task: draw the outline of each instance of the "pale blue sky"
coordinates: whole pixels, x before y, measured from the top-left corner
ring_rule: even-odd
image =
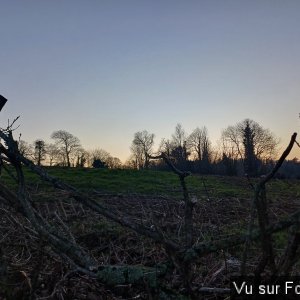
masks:
[[[206,126],[214,145],[219,138],[223,129],[246,118],[253,119],[276,134],[285,145],[293,132],[299,130],[300,62],[300,1],[295,0],[279,1],[254,0],[216,1],[110,0],[105,1],[97,0],[0,0],[0,93],[9,100],[1,114],[1,125],[20,114],[22,138],[30,142],[40,137],[50,142],[50,135],[54,130],[63,129],[77,135],[86,149],[103,148],[124,161],[130,154],[129,148],[135,132],[145,130],[155,134],[157,145],[162,137],[170,138],[178,121],[189,133],[198,126]]]

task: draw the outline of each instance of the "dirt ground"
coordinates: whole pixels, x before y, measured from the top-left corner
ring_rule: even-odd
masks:
[[[40,238],[26,219],[4,204],[0,204],[0,249],[1,253],[0,270],[0,299],[124,299],[157,299],[158,292],[145,284],[140,286],[122,285],[108,286],[79,272],[63,257],[58,255]],[[165,264],[168,258],[162,246],[152,241],[109,221],[98,214],[84,207],[68,197],[64,192],[57,191],[49,192],[37,191],[33,193],[34,206],[49,223],[59,229],[62,235],[75,239],[77,243],[95,258],[100,266],[111,265],[140,265],[153,267],[159,264]],[[161,196],[155,198],[139,195],[100,195],[94,192],[92,196],[121,216],[127,215],[130,219],[149,227],[156,226],[168,237],[180,244],[183,239],[183,214],[184,204],[177,200]],[[252,199],[234,197],[220,198],[211,198],[204,196],[196,200],[194,220],[196,243],[214,240],[246,231]],[[229,277],[239,272],[242,246],[229,249],[224,249],[201,258],[193,267],[193,286],[195,290],[205,287],[229,287]],[[175,271],[163,277],[159,299],[177,299],[176,293],[185,295],[181,277]],[[275,221],[299,208],[297,201],[292,196],[280,201],[270,199],[270,220]],[[258,244],[253,244],[252,252],[248,259],[248,268],[249,272],[259,257]],[[279,252],[283,249],[286,236],[282,233],[274,243]],[[204,299],[225,299],[226,296],[206,295]]]

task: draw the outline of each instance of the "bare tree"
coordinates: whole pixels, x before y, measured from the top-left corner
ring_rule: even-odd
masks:
[[[54,144],[51,143],[46,145],[46,151],[49,161],[49,166],[53,166],[54,163],[58,163],[62,155],[61,150],[56,146],[58,145]]]
[[[83,147],[78,147],[74,152],[74,156],[73,161],[74,159],[73,165],[75,165],[77,167],[84,167],[87,161],[87,151],[82,148]]]
[[[180,123],[178,123],[175,128],[175,132],[172,136],[172,143],[174,147],[178,147],[180,146],[182,147],[187,138],[186,132],[185,131]]]
[[[33,155],[33,150],[31,145],[27,142],[23,140],[19,140],[18,143],[18,149],[21,155],[22,155],[27,158],[31,158]]]
[[[253,171],[253,168],[255,168],[255,160],[264,160],[276,158],[275,157],[277,153],[277,148],[279,141],[275,138],[274,134],[267,129],[263,128],[260,124],[250,119],[245,119],[234,126],[230,126],[222,132],[222,136],[224,152],[228,157],[238,158],[242,159],[245,163],[245,168]],[[230,153],[228,155],[226,153]]]
[[[172,140],[171,142],[172,146],[171,157],[175,159],[176,164],[180,163],[181,167],[185,168],[185,164],[190,154],[188,147],[187,140],[187,135],[185,131],[180,123],[178,123],[175,128],[175,132],[172,136]]]
[[[112,169],[121,168],[122,164],[121,160],[118,158],[114,157],[109,153],[106,150],[99,148],[89,151],[86,151],[87,165],[88,167],[92,167],[95,161],[98,161],[96,160],[103,162],[107,168]]]
[[[138,163],[136,164],[140,167],[148,169],[149,165],[149,155],[151,155],[153,150],[152,150],[154,142],[154,134],[147,133],[149,132],[145,130],[144,131],[138,132],[135,133],[133,142],[132,143],[131,150],[134,155],[135,156]]]
[[[277,154],[277,147],[279,143],[278,139],[274,135],[270,130],[264,128],[256,122],[250,119],[245,119],[234,126],[230,126],[222,132],[222,137],[225,142],[227,142],[227,146],[231,147],[237,154],[243,160],[245,156],[245,150],[244,141],[246,129],[247,127],[252,132],[253,136],[253,141],[254,153],[257,158],[262,159],[269,159],[274,158]]]
[[[209,141],[207,129],[206,127],[202,127],[201,129],[198,127],[189,135],[188,140],[189,149],[195,154],[195,158],[200,161],[205,160],[210,161],[211,151],[212,153],[211,146],[211,142]]]
[[[197,127],[188,137],[187,142],[187,146],[192,155],[195,160],[194,165],[195,171],[203,173],[209,173],[211,168],[210,164],[212,160],[213,156],[212,150],[211,143],[208,137],[207,127],[203,127],[201,128]]]
[[[118,169],[122,167],[122,163],[120,159],[119,158],[110,156],[106,162],[107,167],[110,169]]]
[[[234,159],[243,158],[242,148],[242,144],[243,140],[237,127],[238,126],[229,126],[224,130],[223,130],[221,138],[222,142],[222,151],[226,156],[231,158]]]
[[[139,169],[143,168],[144,164],[144,158],[142,150],[139,146],[133,143],[132,144],[130,148],[131,152],[132,152],[132,156],[131,161],[132,159],[132,165],[133,165],[135,169]]]
[[[171,152],[173,147],[172,144],[172,142],[168,139],[163,138],[160,143],[160,144],[158,152],[162,152],[166,154],[169,158],[171,156]]]
[[[124,166],[125,169],[138,169],[138,165],[136,163],[136,159],[134,155],[135,154],[131,154],[129,158],[125,161]]]
[[[87,154],[88,159],[87,164],[89,167],[92,167],[94,162],[97,160],[99,160],[104,163],[106,164],[106,163],[111,156],[106,150],[99,148],[96,149],[88,151],[88,156]]]
[[[71,165],[71,156],[81,147],[79,139],[72,134],[64,130],[59,130],[52,133],[51,138],[55,140],[57,145],[62,151],[65,160],[68,167],[72,166]]]

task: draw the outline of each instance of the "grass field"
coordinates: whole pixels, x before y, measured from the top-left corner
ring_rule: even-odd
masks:
[[[47,172],[51,175],[73,186],[82,191],[87,192],[94,190],[98,192],[112,194],[127,194],[156,195],[163,195],[181,198],[181,188],[178,176],[171,172],[146,170],[128,170],[118,169],[114,170],[106,169],[72,168],[46,167]],[[191,174],[186,180],[189,191],[199,197],[252,197],[253,193],[252,187],[258,179],[253,179],[251,183],[245,178],[240,177],[216,176],[212,175],[202,176],[195,174]],[[282,180],[274,179],[268,185],[268,192],[271,197],[275,199],[282,197],[286,198],[290,196],[300,197],[300,185],[298,180]],[[47,188],[48,184],[44,182],[35,174],[24,167],[24,172],[27,184],[32,187],[41,188]],[[2,180],[12,186],[14,186],[13,180],[3,171]]]

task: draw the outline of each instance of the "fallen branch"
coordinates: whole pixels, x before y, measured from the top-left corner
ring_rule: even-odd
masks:
[[[121,284],[141,284],[143,285],[146,281],[150,288],[158,288],[158,283],[157,281],[158,277],[163,275],[166,273],[167,267],[165,266],[160,266],[156,268],[147,267],[141,266],[134,266],[130,265],[128,266],[102,266],[98,269],[97,274],[97,278],[102,282],[110,286],[113,286]]]

